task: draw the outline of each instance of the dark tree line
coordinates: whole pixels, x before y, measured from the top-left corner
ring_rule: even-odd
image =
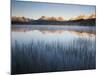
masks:
[[[53,21],[39,20],[31,20],[27,22],[13,21],[11,21],[12,25],[17,24],[22,25],[24,24],[31,25],[29,24],[34,25],[74,25],[87,26],[95,26],[96,24],[96,19],[89,19],[83,20],[85,19],[79,19],[81,20],[77,20],[63,21]]]

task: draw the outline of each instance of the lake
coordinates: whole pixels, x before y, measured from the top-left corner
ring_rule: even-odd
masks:
[[[11,37],[12,43],[11,47],[12,55],[12,73],[20,74],[23,73],[34,73],[47,72],[64,71],[77,70],[94,69],[96,68],[95,64],[96,64],[96,27],[94,26],[75,26],[53,25],[55,26],[51,25],[12,25]]]
[[[96,31],[96,27],[94,26],[77,26],[79,25],[74,26],[62,25],[12,25],[12,29],[20,29],[33,30],[67,30],[78,31],[82,32],[80,31],[89,32],[95,32]]]

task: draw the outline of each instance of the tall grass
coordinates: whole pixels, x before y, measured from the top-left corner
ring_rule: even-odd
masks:
[[[26,43],[18,44],[20,43],[16,40],[14,44],[11,49],[12,53],[12,59],[11,63],[12,65],[11,66],[12,74],[34,73],[47,72],[61,71],[78,70],[90,69],[94,69],[96,68],[95,63],[96,65],[96,53],[95,40],[89,39],[85,39],[80,38],[73,40],[70,42],[62,42],[58,40],[53,41],[49,43],[50,42],[46,42],[42,40],[37,40],[39,41],[34,40],[34,39],[27,44]]]

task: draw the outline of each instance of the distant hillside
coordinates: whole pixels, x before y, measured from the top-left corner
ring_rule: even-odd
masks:
[[[46,16],[42,16],[37,20],[41,20],[50,21],[64,21],[66,20],[62,17],[50,17]]]
[[[33,21],[33,19],[31,19],[24,17],[20,17],[15,16],[11,17],[11,19],[12,25],[13,23],[15,24],[19,24],[30,23],[28,22]]]
[[[75,18],[68,20],[66,20],[61,17],[49,17],[43,16],[36,20],[31,19],[23,17],[12,17],[11,19],[12,25],[18,24],[19,25],[23,24],[21,25],[25,24],[30,25],[28,24],[35,25],[74,25],[87,26],[95,26],[96,24],[96,17],[95,19],[94,15],[92,15],[87,17],[85,16],[79,16]]]

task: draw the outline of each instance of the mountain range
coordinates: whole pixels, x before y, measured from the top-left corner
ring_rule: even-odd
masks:
[[[46,16],[42,16],[38,19],[37,20],[24,17],[12,16],[11,19],[12,25],[19,24],[19,25],[22,24],[26,24],[39,25],[78,25],[89,26],[87,25],[91,26],[95,26],[96,15],[94,14],[87,16],[83,15],[77,16],[73,18],[71,18],[68,20],[67,20],[62,17],[52,17],[54,16],[50,17]]]

